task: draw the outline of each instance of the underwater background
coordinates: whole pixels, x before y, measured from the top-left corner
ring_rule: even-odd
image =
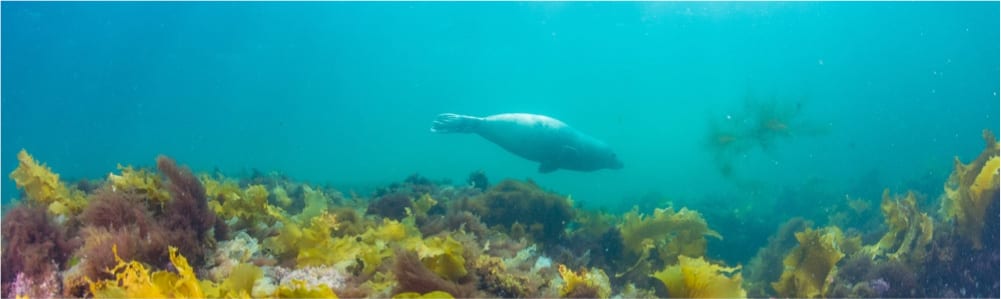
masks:
[[[902,198],[910,189],[917,194],[915,208],[948,224],[948,214],[939,216],[943,186],[954,172],[953,157],[970,164],[984,148],[983,129],[993,139],[999,131],[999,6],[997,2],[922,3],[734,2],[688,3],[521,2],[255,3],[208,2],[92,3],[0,3],[2,72],[0,173],[9,174],[19,167],[18,154],[23,148],[71,186],[82,180],[102,181],[126,164],[156,172],[157,155],[166,155],[198,174],[244,179],[278,173],[294,180],[374,201],[399,182],[462,187],[471,172],[482,171],[493,186],[505,179],[529,180],[542,189],[571,198],[576,208],[622,215],[636,207],[639,214],[654,215],[657,207],[695,210],[721,238],[709,237],[705,257],[730,266],[748,263],[784,223],[798,216],[815,223],[858,227],[864,244],[876,243],[886,230],[879,207],[885,190]],[[538,163],[524,160],[475,135],[447,135],[428,132],[435,115],[447,112],[483,116],[514,111],[549,115],[610,144],[626,166],[620,170],[537,172]],[[979,292],[903,294],[937,296],[997,296],[997,258],[994,254],[993,278]],[[23,195],[13,178],[0,183],[5,213]],[[869,203],[868,214],[834,217],[848,208],[845,199]],[[632,275],[633,255],[608,272],[619,294],[614,272]],[[651,263],[654,271],[679,259],[663,257]],[[983,220],[997,222],[996,203]]]

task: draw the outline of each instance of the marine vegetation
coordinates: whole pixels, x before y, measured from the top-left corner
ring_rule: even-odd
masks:
[[[973,244],[974,248],[979,249],[983,247],[981,233],[987,216],[994,217],[997,213],[986,208],[999,199],[999,167],[1001,163],[999,156],[999,146],[994,136],[990,131],[983,130],[983,138],[986,143],[985,149],[975,160],[968,164],[963,164],[957,156],[954,161],[954,169],[944,187],[945,192],[941,201],[941,214],[954,223],[955,231]]]
[[[59,175],[54,173],[44,164],[37,163],[34,159],[25,149],[18,153],[19,166],[10,174],[10,178],[14,180],[18,188],[22,190],[26,198],[48,208],[49,212],[58,216],[71,217],[81,212],[86,204],[85,196],[83,192],[68,187],[59,180]]]
[[[65,228],[56,224],[52,216],[47,212],[43,206],[29,203],[15,207],[4,215],[2,219],[2,230],[3,240],[2,247],[3,283],[2,288],[3,294],[23,294],[44,297],[50,297],[59,295],[49,290],[36,288],[40,284],[59,284],[55,279],[59,271],[65,269],[69,256],[68,252],[72,251],[74,247],[65,232]]]
[[[563,284],[560,289],[559,294],[561,298],[608,298],[611,294],[611,286],[607,275],[600,269],[582,270],[579,274],[566,268],[566,266],[561,264],[557,267],[563,280]]]
[[[708,228],[707,224],[698,212],[683,208],[676,212],[671,206],[664,209],[656,209],[652,215],[641,215],[636,209],[624,215],[619,228],[624,247],[629,254],[628,257],[635,260],[634,266],[623,273],[615,274],[621,276],[640,269],[639,273],[648,273],[651,266],[665,265],[677,263],[679,256],[700,257],[705,256],[707,240],[706,236],[718,238],[723,238],[718,233]]]
[[[872,259],[886,259],[895,261],[914,262],[921,262],[925,258],[927,245],[931,242],[934,232],[934,225],[932,219],[926,214],[919,211],[915,199],[914,192],[909,192],[905,198],[891,198],[888,189],[883,193],[883,200],[881,206],[886,223],[887,231],[878,243],[863,248],[863,252]]]
[[[678,257],[678,263],[650,275],[663,283],[671,297],[680,298],[746,298],[746,291],[741,287],[742,281],[741,274],[739,273],[740,267],[727,267],[709,263],[703,257],[691,258],[683,255]]]
[[[743,109],[734,113],[728,113],[719,121],[710,121],[708,128],[705,145],[714,156],[714,160],[720,173],[727,177],[733,177],[734,173],[734,166],[738,159],[754,150],[771,151],[780,140],[811,136],[816,136],[826,134],[827,130],[826,126],[806,119],[803,115],[804,111],[804,101],[787,102],[772,98],[768,100],[757,99],[748,95],[745,100]]]
[[[525,181],[505,180],[491,188],[485,193],[468,201],[465,208],[480,216],[484,223],[492,226],[499,225],[514,238],[527,237],[544,244],[557,243],[565,239],[565,228],[573,219],[575,212],[572,208],[572,203],[567,197],[544,191],[532,181]]]
[[[836,227],[827,227],[822,229],[814,230],[810,228],[796,234],[799,245],[788,254],[784,260],[785,269],[778,281],[771,284],[779,296],[787,297],[810,298],[824,297],[837,271],[836,265],[845,256],[838,244],[843,241],[842,232]]]
[[[758,298],[767,296],[772,290],[771,282],[778,281],[784,270],[785,266],[783,260],[786,254],[799,244],[796,238],[796,233],[812,226],[813,223],[802,218],[797,217],[790,219],[784,223],[770,236],[766,247],[760,248],[757,253],[750,261],[743,271],[747,278],[745,283],[749,297],[754,297]]]
[[[21,198],[8,205],[2,220],[2,297],[44,297],[383,298],[504,298],[801,297],[998,297],[999,218],[998,146],[992,133],[984,131],[985,150],[968,165],[955,160],[953,174],[942,185],[941,195],[883,188],[883,195],[840,194],[812,185],[782,194],[781,200],[809,202],[821,211],[776,211],[776,222],[743,223],[749,210],[709,211],[724,198],[676,206],[659,196],[622,214],[576,206],[570,196],[547,190],[529,180],[504,179],[490,187],[484,173],[476,172],[460,185],[415,175],[367,193],[343,193],[332,187],[294,181],[289,176],[255,171],[251,177],[228,177],[220,173],[196,173],[163,155],[141,166],[120,166],[106,177],[68,185],[53,170],[22,150],[18,155],[19,166],[9,175],[21,191]],[[758,114],[774,116],[772,121],[753,121],[765,130],[747,134],[762,146],[786,134],[795,134],[793,115],[767,106]],[[731,236],[741,226],[766,227],[766,232],[724,243],[721,231]],[[810,209],[810,204],[799,204],[793,209]]]

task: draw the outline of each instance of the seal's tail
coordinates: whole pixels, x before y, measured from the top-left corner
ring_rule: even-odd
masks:
[[[448,113],[439,114],[433,122],[430,131],[436,133],[473,133],[481,119],[477,117]]]

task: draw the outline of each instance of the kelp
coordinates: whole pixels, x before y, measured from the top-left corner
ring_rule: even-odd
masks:
[[[572,204],[568,198],[544,190],[531,181],[519,181],[507,179],[491,188],[485,193],[471,200],[469,207],[475,214],[479,215],[484,223],[492,226],[499,225],[503,227],[514,237],[526,236],[544,245],[564,238],[567,225],[572,221],[575,214]]]
[[[611,287],[608,277],[603,270],[595,268],[588,270],[582,270],[578,273],[567,269],[565,265],[559,264],[558,270],[563,280],[563,284],[560,288],[559,293],[560,297],[565,298],[609,298],[611,294]]]
[[[777,291],[779,296],[787,297],[814,298],[826,296],[829,286],[837,272],[837,263],[844,257],[844,253],[840,250],[839,244],[844,240],[841,230],[836,227],[827,227],[816,230],[808,228],[804,231],[796,233],[796,238],[799,242],[798,246],[789,253],[784,260],[785,270],[777,282],[772,283],[773,288]]]
[[[660,260],[667,264],[676,263],[678,256],[683,255],[691,257],[699,257],[705,254],[707,242],[705,236],[722,239],[721,235],[715,231],[710,229],[705,221],[698,212],[683,208],[676,212],[673,208],[669,207],[664,209],[655,209],[653,215],[641,215],[636,208],[625,215],[619,227],[625,248],[635,255],[640,256],[646,256],[649,250],[655,250]]]
[[[126,261],[118,257],[117,246],[112,249],[119,264],[109,270],[114,276],[114,280],[104,280],[90,283],[91,294],[96,298],[175,298],[179,297],[196,298],[206,297],[202,290],[202,285],[197,279],[192,267],[188,263],[186,258],[178,253],[176,247],[169,247],[171,262],[177,272],[160,271],[152,272],[143,264],[135,261]]]
[[[170,200],[170,195],[161,176],[146,169],[136,169],[131,166],[122,166],[120,163],[117,167],[121,173],[120,176],[112,173],[107,176],[111,186],[111,191],[116,192],[120,192],[133,193],[141,196],[146,200],[148,205],[161,207]]]
[[[74,189],[63,185],[55,174],[22,151],[22,165],[12,175],[27,200],[18,204],[35,209],[28,219],[18,207],[4,217],[4,295],[28,294],[6,292],[13,283],[62,281],[63,297],[210,297],[214,298],[349,297],[585,297],[589,298],[626,297],[718,297],[775,296],[787,297],[952,295],[920,288],[932,275],[921,271],[943,271],[955,276],[996,271],[988,262],[993,253],[990,234],[979,242],[987,249],[974,250],[972,232],[989,230],[998,225],[975,213],[985,199],[989,207],[996,207],[998,154],[989,152],[967,165],[959,163],[946,188],[941,210],[946,226],[919,210],[917,194],[891,195],[887,190],[880,205],[886,230],[858,231],[831,226],[815,230],[800,219],[775,236],[754,264],[731,266],[707,256],[708,237],[722,238],[696,210],[665,207],[642,215],[637,208],[621,216],[599,211],[584,212],[568,197],[546,191],[530,181],[504,181],[483,193],[470,186],[443,186],[415,175],[402,186],[368,196],[351,192],[351,201],[332,199],[340,193],[330,188],[260,178],[236,180],[218,176],[200,176],[162,156],[157,161],[159,173],[146,168],[121,167],[104,182]],[[843,225],[872,220],[862,228],[876,227],[880,219],[862,215],[876,211],[863,200],[848,197],[844,210],[859,218],[841,218]],[[373,198],[402,193],[410,204],[385,213],[363,214]],[[979,275],[976,279],[943,280],[957,288],[984,281]],[[72,241],[77,253],[67,258],[68,249],[52,240]],[[782,123],[762,123],[775,133],[783,131]],[[977,261],[959,261],[961,266],[951,266],[958,258],[979,257]],[[24,271],[27,264],[38,265],[39,274]],[[987,285],[971,295],[993,294]],[[43,291],[31,294],[58,294],[58,287]],[[71,209],[73,199],[82,201],[81,210]],[[988,149],[997,145],[985,132]],[[71,235],[61,237],[55,228]],[[862,237],[871,245],[862,247]]]
[[[884,192],[881,207],[885,220],[887,231],[878,243],[864,247],[863,252],[873,259],[880,258],[918,263],[924,260],[927,246],[932,240],[934,232],[934,224],[932,218],[918,209],[914,193],[909,191],[904,198],[891,196],[887,188]]]
[[[691,258],[683,255],[678,257],[679,262],[649,276],[659,279],[664,285],[671,297],[680,298],[746,298],[746,291],[741,287],[742,278],[739,272],[741,266],[729,267],[712,264],[701,257]]]
[[[28,199],[44,206],[54,215],[67,216],[75,216],[81,212],[87,203],[85,194],[79,190],[69,188],[59,180],[59,175],[53,172],[47,165],[36,162],[26,150],[22,149],[17,156],[19,163],[18,167],[10,174],[10,178],[14,180],[17,187],[25,192]]]
[[[985,217],[996,217],[998,211],[987,211],[987,207],[994,201],[999,200],[999,168],[1001,164],[999,157],[999,146],[993,134],[988,130],[983,130],[983,138],[986,144],[985,148],[976,159],[968,164],[963,164],[957,156],[954,160],[954,169],[944,186],[944,195],[942,196],[940,212],[944,217],[953,221],[956,231],[972,243],[974,247],[978,249],[983,247],[981,235]]]

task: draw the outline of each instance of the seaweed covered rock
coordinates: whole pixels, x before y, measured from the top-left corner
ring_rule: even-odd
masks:
[[[822,229],[815,230],[808,228],[804,231],[796,233],[796,238],[799,242],[798,246],[789,253],[784,260],[785,270],[778,281],[771,284],[780,297],[814,298],[827,296],[828,288],[837,272],[836,265],[844,256],[838,245],[843,239],[842,232],[836,227],[827,227]]]
[[[740,267],[727,267],[709,263],[703,257],[691,258],[683,255],[678,257],[678,263],[653,274],[651,276],[661,281],[667,289],[670,297],[679,298],[746,298],[746,291],[741,287],[742,278],[739,272]]]
[[[146,237],[148,233],[159,228],[153,213],[144,202],[146,197],[138,193],[127,191],[117,191],[111,188],[102,188],[91,195],[90,203],[79,216],[80,223],[86,226],[93,226],[114,229],[135,226],[139,229],[140,237]],[[163,211],[155,211],[158,213]]]
[[[371,215],[379,215],[379,216],[395,220],[400,220],[407,216],[407,209],[413,209],[414,203],[412,199],[406,193],[400,192],[395,192],[393,193],[385,194],[370,202],[366,211],[366,214]]]
[[[485,171],[481,170],[476,171],[472,172],[468,175],[466,182],[467,185],[472,187],[481,191],[486,191],[489,186],[489,181],[485,173]]]
[[[894,260],[884,260],[874,261],[866,254],[855,254],[845,260],[838,268],[837,277],[828,289],[827,297],[842,298],[872,298],[876,297],[899,298],[911,298],[925,296],[924,290],[918,282],[918,274],[913,267],[902,261]]]
[[[133,260],[154,265],[164,265],[169,264],[168,245],[175,245],[184,254],[190,256],[200,264],[215,242],[226,233],[226,225],[215,221],[215,215],[209,208],[204,189],[196,177],[186,168],[177,166],[172,159],[161,156],[157,160],[160,174],[120,167],[122,175],[109,174],[108,184],[91,194],[89,203],[80,215],[79,220],[84,226],[80,234],[83,244],[73,255],[80,261],[73,269],[64,275],[65,296],[79,296],[86,292],[83,283],[89,279],[112,278],[107,270],[118,264],[118,259]],[[111,248],[116,248],[114,256]]]
[[[804,218],[796,217],[787,221],[778,228],[775,234],[769,237],[767,246],[759,249],[756,255],[751,260],[743,271],[746,277],[745,283],[749,296],[759,298],[763,297],[774,296],[770,283],[776,281],[781,277],[784,267],[783,260],[785,255],[798,244],[795,236],[796,232],[802,231],[814,224]]]
[[[417,173],[414,173],[409,176],[402,182],[395,183],[379,188],[375,192],[374,197],[381,197],[388,194],[397,193],[407,194],[408,196],[415,197],[421,194],[435,194],[439,186],[436,185],[447,183],[447,180],[437,182],[427,178]]]
[[[461,283],[443,278],[425,265],[415,252],[397,252],[393,272],[395,275],[398,283],[394,291],[397,294],[410,292],[425,293],[436,291],[443,291],[453,295],[459,298],[469,298],[474,294],[476,285],[473,280],[468,280]]]
[[[479,283],[478,288],[493,296],[505,298],[525,298],[540,297],[538,292],[546,281],[534,273],[519,273],[518,269],[508,269],[506,262],[497,257],[486,255],[481,255],[477,259],[474,265],[474,271],[479,278]]]
[[[168,246],[169,242],[168,237],[169,233],[154,215],[163,213],[163,210],[152,210],[148,205],[147,196],[128,188],[111,188],[105,187],[91,195],[90,203],[78,218],[84,226],[80,231],[83,244],[74,254],[74,258],[81,260],[71,272],[64,275],[67,296],[77,296],[86,291],[83,284],[87,279],[97,279],[112,278],[111,273],[106,271],[118,264],[116,255],[112,255],[112,248],[117,248],[117,252],[121,258],[157,265],[169,264]]]
[[[484,223],[493,226],[498,225],[502,226],[509,232],[516,233],[521,230],[536,241],[544,244],[559,242],[565,238],[565,228],[573,219],[575,212],[570,201],[565,197],[544,191],[532,181],[518,181],[509,179],[501,182],[479,197],[474,198],[470,204],[474,212],[479,215]]]
[[[998,298],[1001,293],[1001,287],[997,278],[1001,272],[1001,266],[998,262],[999,254],[999,244],[996,239],[991,242],[985,242],[983,248],[977,249],[971,247],[968,239],[946,229],[937,232],[922,268],[918,279],[923,287],[924,294],[931,297],[950,298],[966,297],[971,298]],[[999,229],[999,217],[990,217],[983,234],[997,236]],[[996,200],[990,208],[997,209],[999,204]]]
[[[46,281],[58,271],[64,267],[73,248],[72,243],[67,240],[65,232],[53,220],[44,207],[20,203],[5,214],[2,220],[2,272],[2,297],[11,298],[30,294],[15,293],[24,290],[11,290],[16,281],[23,281],[28,280],[36,282]]]
[[[996,217],[998,213],[996,209],[989,212],[987,208],[993,202],[999,200],[999,168],[1001,164],[999,157],[999,146],[993,134],[988,130],[983,130],[983,138],[986,143],[986,147],[975,160],[968,164],[963,164],[957,156],[954,162],[954,169],[944,187],[945,192],[942,198],[940,211],[946,218],[954,221],[955,230],[971,242],[975,248],[981,248],[983,245],[981,233],[986,217]]]
[[[186,166],[178,166],[174,160],[162,155],[157,158],[157,168],[167,179],[167,187],[171,195],[171,200],[166,204],[165,213],[162,224],[170,232],[167,238],[170,244],[177,246],[180,252],[200,264],[205,256],[210,253],[212,244],[225,236],[227,227],[221,222],[217,223],[215,213],[209,208],[205,190],[198,178]]]
[[[945,222],[934,233],[934,238],[927,242],[922,242],[911,251],[912,261],[920,263],[917,268],[911,266],[908,272],[919,272],[920,286],[914,296],[957,297],[997,297],[1001,290],[998,283],[999,231],[999,185],[998,178],[1001,161],[998,154],[999,146],[993,134],[988,130],[984,130],[982,136],[986,144],[984,150],[969,164],[963,164],[957,156],[954,160],[954,169],[945,184],[939,211]],[[928,244],[926,253],[918,250],[925,250],[924,244]],[[896,273],[902,271],[883,271],[889,273]]]

